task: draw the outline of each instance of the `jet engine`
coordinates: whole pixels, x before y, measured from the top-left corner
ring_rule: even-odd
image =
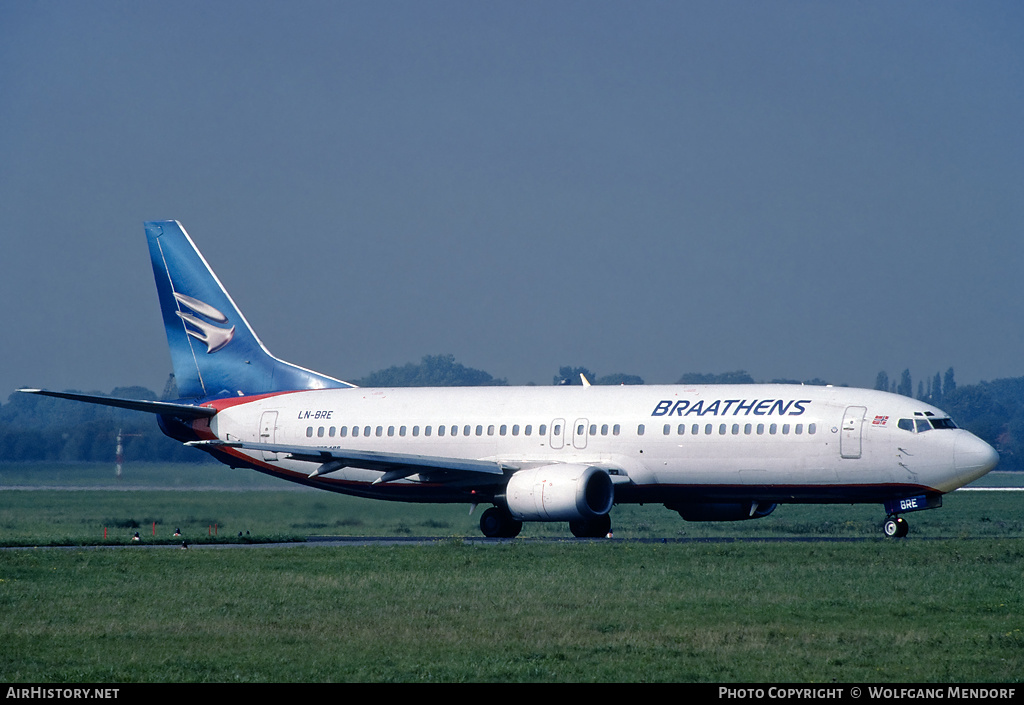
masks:
[[[614,486],[607,472],[595,467],[576,464],[554,464],[519,471],[512,475],[506,487],[506,502],[509,511],[517,521],[574,521],[584,519],[591,519],[605,515],[610,511],[614,500]]]
[[[684,520],[696,522],[703,521],[734,521],[760,518],[768,515],[776,508],[777,504],[751,500],[739,502],[729,503],[698,503],[700,502],[666,504],[667,508],[678,512]]]

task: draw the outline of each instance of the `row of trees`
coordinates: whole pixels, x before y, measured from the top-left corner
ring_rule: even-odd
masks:
[[[919,381],[916,398],[934,405],[942,404],[945,395],[955,393],[956,387],[954,371],[950,366],[942,377],[938,371],[932,378],[928,379],[926,386],[924,381]],[[898,383],[894,378],[891,382],[886,371],[880,371],[876,377],[875,390],[888,391],[910,397],[914,397],[914,387],[911,373],[909,369],[905,369],[902,373]]]
[[[4,461],[114,461],[117,434],[122,431],[125,457],[129,461],[204,462],[207,455],[164,437],[148,414],[15,392],[0,408],[0,458]],[[966,428],[996,447],[1001,455],[1000,469],[1024,470],[1024,377],[957,386],[953,368],[918,382],[916,396],[910,370],[904,370],[898,381],[880,371],[874,388],[914,397],[947,411],[960,427]],[[456,362],[453,355],[424,356],[420,363],[389,367],[353,381],[360,386],[470,386],[507,385],[507,381]],[[642,377],[623,373],[599,375],[585,367],[563,366],[552,379],[553,384],[581,385],[580,373],[593,385],[644,384]],[[716,374],[686,373],[678,380],[678,384],[750,384],[756,381],[743,370]],[[143,399],[158,399],[152,391],[141,387],[114,388],[110,396]],[[827,382],[816,378],[811,380],[774,379],[769,382],[823,385]]]
[[[125,458],[132,461],[203,462],[209,458],[206,454],[187,447],[163,435],[151,415],[137,412],[28,394],[14,393],[0,408],[0,459],[6,462],[56,461],[73,462],[80,461],[115,462],[117,437],[122,432]],[[152,400],[159,398],[152,391],[142,387],[114,388],[109,396]]]
[[[419,364],[409,363],[403,366],[395,366],[377,371],[361,379],[353,381],[356,385],[370,387],[437,386],[479,386],[508,385],[507,380],[495,378],[483,371],[466,367],[456,362],[453,355],[424,356]],[[582,374],[590,384],[603,385],[641,385],[646,383],[641,376],[624,373],[615,373],[600,375],[583,366],[562,366],[551,380],[554,385],[582,385]],[[677,384],[754,384],[755,380],[744,370],[716,374],[696,373],[686,373],[678,380]],[[771,383],[806,384],[826,385],[826,381],[817,378],[810,380],[772,379]]]
[[[403,366],[394,366],[374,372],[361,379],[351,381],[360,387],[409,387],[432,386],[506,386],[507,380],[494,378],[487,372],[467,367],[455,361],[454,355],[425,355],[419,364],[409,363]]]

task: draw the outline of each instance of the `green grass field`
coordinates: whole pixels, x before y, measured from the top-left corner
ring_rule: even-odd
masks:
[[[660,506],[614,508],[616,541],[529,542],[531,537],[568,535],[561,525],[528,525],[523,540],[484,546],[459,539],[479,534],[467,507],[391,504],[286,488],[277,482],[212,466],[147,468],[121,478],[132,490],[43,490],[19,490],[42,469],[0,467],[0,532],[7,545],[65,544],[70,547],[0,550],[0,678],[20,682],[607,681],[745,682],[1020,682],[1024,676],[1024,545],[1020,506],[1024,493],[957,492],[938,510],[909,514],[913,533],[905,540],[880,539],[881,507],[781,507],[764,520],[724,524],[688,524]],[[215,523],[222,541],[249,530],[251,539],[338,535],[449,536],[447,541],[424,546],[198,545],[186,550],[160,544],[179,523],[191,541],[201,541]],[[43,471],[51,480],[70,471],[79,486],[113,485],[112,467]],[[783,536],[867,537],[859,542],[764,543],[755,538]],[[738,537],[731,543],[638,543],[621,538]],[[104,525],[119,544],[139,530],[142,547],[96,547]],[[259,486],[237,487],[233,477]]]
[[[586,543],[467,545],[458,542],[416,547],[263,547],[243,549],[48,549],[3,551],[0,555],[0,611],[4,616],[4,637],[0,645],[0,673],[6,682],[619,681],[788,682],[1019,682],[1024,671],[1024,601],[1020,590],[1024,548],[1019,540],[870,542],[855,544],[684,544]]]
[[[268,541],[303,540],[309,535],[478,537],[480,508],[470,516],[469,505],[426,505],[368,500],[308,489],[249,471],[233,470],[217,465],[143,465],[127,469],[121,479],[115,478],[112,466],[86,465],[56,466],[0,465],[0,545],[77,545],[102,543],[105,528],[108,543],[127,543],[136,531],[145,542],[174,542],[173,531],[179,527],[188,541],[231,541],[242,532],[244,540]],[[620,505],[612,510],[614,536],[618,539],[640,538],[765,537],[878,537],[884,513],[880,505],[782,505],[766,518],[744,522],[688,523],[661,505]],[[942,509],[907,514],[912,538],[1024,537],[1024,492],[958,492],[945,496]],[[571,537],[564,523],[527,523],[520,538]],[[978,484],[992,486],[1023,486],[1024,473],[991,473]],[[47,488],[43,491],[18,489],[26,486]],[[88,491],[61,489],[69,487],[94,488]]]

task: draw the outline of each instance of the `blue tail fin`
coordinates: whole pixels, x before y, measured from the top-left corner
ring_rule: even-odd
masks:
[[[354,385],[278,360],[269,353],[251,328],[184,229],[177,221],[153,221],[145,224],[148,243],[179,395],[183,398],[250,395],[293,390],[348,387]]]

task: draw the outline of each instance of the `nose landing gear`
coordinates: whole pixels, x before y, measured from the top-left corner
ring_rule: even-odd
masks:
[[[909,526],[905,519],[901,518],[899,514],[908,512],[939,508],[942,504],[942,496],[937,493],[927,493],[927,494],[888,500],[883,503],[883,507],[886,513],[886,519],[883,525],[883,532],[887,537],[900,538],[907,536],[909,530]]]
[[[894,515],[889,515],[883,525],[883,532],[887,537],[900,538],[906,537],[909,531],[909,525],[907,521],[901,517]]]

